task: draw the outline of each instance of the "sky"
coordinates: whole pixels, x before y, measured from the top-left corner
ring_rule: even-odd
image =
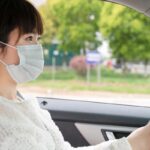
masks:
[[[46,2],[46,0],[32,0],[32,2],[36,7],[37,5],[37,7]]]

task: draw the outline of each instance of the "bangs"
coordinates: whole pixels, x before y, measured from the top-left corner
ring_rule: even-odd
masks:
[[[26,2],[26,5],[22,6],[23,7],[21,12],[20,10],[20,14],[17,17],[19,18],[16,18],[17,22],[17,27],[19,28],[20,34],[33,33],[39,33],[37,34],[42,35],[43,33],[43,24],[42,19],[38,11],[28,2]]]
[[[11,6],[11,8],[7,10],[11,10],[8,12],[9,20],[9,25],[11,25],[12,29],[17,28],[19,29],[20,35],[28,33],[38,33],[39,35],[43,34],[43,24],[42,19],[39,13],[35,7],[29,2],[25,0],[10,0]],[[13,1],[15,2],[12,2]]]
[[[43,24],[42,19],[38,11],[29,1],[25,0],[0,0],[0,19],[1,17],[0,26],[0,41],[2,41],[5,43],[7,43],[9,39],[9,34],[16,28],[20,29],[19,30],[19,35],[18,39],[19,41],[19,37],[23,34],[34,33],[41,35],[43,34]],[[2,44],[0,44],[0,47],[6,47]]]

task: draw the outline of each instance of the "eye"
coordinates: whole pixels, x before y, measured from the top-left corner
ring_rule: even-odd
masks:
[[[41,42],[41,36],[36,39],[38,40],[36,41]]]
[[[41,36],[40,35],[37,39],[37,40],[41,40]]]
[[[26,41],[32,42],[33,40],[33,36],[28,36],[26,39]]]

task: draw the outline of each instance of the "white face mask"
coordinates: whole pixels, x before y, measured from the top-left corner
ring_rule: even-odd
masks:
[[[44,62],[43,53],[43,49],[41,45],[41,44],[28,45],[18,46],[15,47],[7,44],[0,41],[0,43],[1,43],[10,47],[17,49],[18,55],[20,59],[20,61],[19,65],[9,65],[5,63],[1,60],[0,61],[2,63],[5,65],[8,72],[12,78],[14,80],[18,83],[22,83],[30,81],[35,79],[43,72]]]

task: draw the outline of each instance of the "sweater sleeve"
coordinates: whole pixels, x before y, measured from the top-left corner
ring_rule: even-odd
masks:
[[[53,123],[53,128],[55,131],[55,135],[59,136],[59,138],[57,137],[56,139],[57,141],[60,137],[61,145],[59,141],[59,146],[61,146],[57,149],[64,150],[132,150],[132,149],[128,141],[125,137],[117,140],[113,140],[106,142],[101,143],[97,145],[93,146],[79,147],[75,148],[71,146],[69,142],[67,142],[64,140],[62,135],[58,128],[52,119],[50,113],[49,115],[48,111],[41,109],[41,113],[43,116],[43,117],[47,119],[47,123],[48,123],[52,125]]]
[[[105,142],[102,143],[94,146],[82,147],[75,148],[71,147],[71,145],[67,142],[65,142],[64,146],[64,150],[66,149],[67,150],[132,150],[132,149],[127,139],[125,137],[117,140],[113,140]]]
[[[48,150],[45,145],[41,144],[43,143],[38,143],[35,139],[35,138],[31,136],[32,135],[25,133],[27,134],[23,134],[19,133],[21,134],[10,135],[5,135],[1,134],[0,137],[1,135],[0,146],[0,150]],[[6,134],[6,132],[4,133]]]

